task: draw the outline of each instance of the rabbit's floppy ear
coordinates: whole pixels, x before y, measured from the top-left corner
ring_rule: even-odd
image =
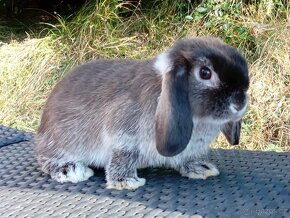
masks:
[[[155,126],[156,134],[156,146],[159,153],[164,156],[173,156],[182,152],[186,147],[191,137],[193,127],[191,106],[189,100],[189,83],[188,79],[190,66],[185,57],[181,56],[175,61],[170,61],[169,57],[162,57],[164,62],[170,65],[163,69],[169,70],[162,73],[162,86],[156,113],[156,122]]]
[[[223,125],[225,126],[222,127],[222,131],[225,136],[227,140],[231,145],[235,145],[239,144],[240,135],[241,127],[241,120],[237,121],[231,121]]]

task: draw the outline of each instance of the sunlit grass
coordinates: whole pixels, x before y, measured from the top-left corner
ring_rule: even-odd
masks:
[[[61,49],[53,47],[53,40],[49,37],[38,39],[27,39],[22,42],[13,41],[0,47],[0,91],[1,95],[0,106],[1,109],[0,116],[1,123],[29,131],[34,131],[39,121],[40,111],[48,93],[55,82],[63,73],[66,67],[62,65],[64,60],[61,60]]]
[[[53,24],[42,24],[48,27],[40,35],[46,37],[28,37],[23,41],[11,41],[7,43],[7,30],[5,26],[5,36],[0,34],[0,40],[6,39],[4,43],[0,44],[0,123],[30,131],[35,131],[39,123],[41,111],[48,95],[52,88],[61,76],[74,66],[93,58],[130,58],[143,59],[152,57],[173,44],[176,39],[200,35],[212,35],[220,37],[243,52],[249,62],[251,79],[250,93],[251,103],[249,109],[244,119],[241,142],[237,149],[290,151],[290,41],[288,36],[290,35],[289,8],[278,1],[273,5],[263,1],[258,5],[245,5],[238,1],[224,1],[220,4],[215,1],[203,1],[199,4],[193,4],[186,1],[147,1],[141,6],[125,1],[111,1],[107,0],[88,5],[67,20],[55,14],[57,22]],[[217,147],[232,148],[221,136],[213,146]]]

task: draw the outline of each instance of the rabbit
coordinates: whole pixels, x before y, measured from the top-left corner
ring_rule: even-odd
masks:
[[[130,60],[126,59],[114,60],[100,59],[91,61],[76,67],[61,80],[54,88],[45,105],[39,128],[36,135],[36,150],[37,158],[42,170],[58,182],[70,182],[75,183],[87,180],[94,175],[93,169],[102,167],[105,171],[106,187],[110,189],[135,189],[144,185],[146,180],[137,176],[137,169],[151,167],[164,167],[178,170],[182,176],[194,179],[205,179],[211,176],[219,176],[219,171],[216,166],[208,161],[209,146],[219,134],[223,133],[231,144],[239,144],[242,117],[246,111],[248,104],[248,98],[247,91],[249,87],[248,65],[245,59],[236,49],[231,47],[218,38],[207,36],[177,40],[172,47],[152,59],[140,60]]]

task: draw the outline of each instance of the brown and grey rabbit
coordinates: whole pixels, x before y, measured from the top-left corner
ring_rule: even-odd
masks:
[[[217,176],[219,172],[216,166],[206,161],[210,143],[222,132],[231,144],[238,144],[240,135],[241,119],[247,108],[247,93],[249,82],[247,63],[241,54],[235,49],[225,44],[219,39],[211,37],[198,37],[177,41],[171,48],[152,59],[142,61],[132,60],[95,60],[79,66],[61,80],[52,91],[45,106],[40,126],[36,138],[36,148],[38,160],[44,172],[50,174],[53,179],[59,182],[78,182],[86,180],[94,174],[91,167],[104,168],[106,176],[107,188],[124,189],[135,189],[145,184],[145,179],[137,177],[137,169],[148,167],[164,167],[176,169],[184,177],[205,179],[210,176]]]

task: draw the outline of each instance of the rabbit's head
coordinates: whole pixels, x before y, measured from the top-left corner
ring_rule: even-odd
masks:
[[[248,69],[246,61],[242,55],[235,49],[223,43],[220,39],[209,37],[198,37],[195,38],[177,41],[173,47],[167,51],[159,55],[155,60],[154,67],[162,78],[162,87],[156,113],[156,144],[158,152],[165,156],[173,156],[183,151],[186,147],[191,137],[194,123],[193,120],[197,120],[219,126],[229,142],[236,145],[239,141],[241,119],[245,112],[247,107],[248,98],[246,93],[249,85]]]

